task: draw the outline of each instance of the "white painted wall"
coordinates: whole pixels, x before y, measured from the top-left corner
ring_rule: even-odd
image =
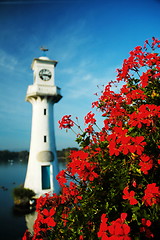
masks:
[[[54,79],[51,79],[50,85],[47,83],[50,81],[43,81],[43,85],[40,84],[39,75],[37,69],[45,68],[49,69],[47,63],[44,63],[44,57],[42,62],[34,60],[33,70],[37,70],[36,74],[34,84],[29,86],[27,93],[26,100],[32,104],[32,126],[31,130],[30,151],[27,170],[25,182],[23,187],[31,189],[39,196],[47,192],[54,192],[58,194],[60,192],[60,188],[58,183],[56,179],[56,175],[58,174],[59,170],[57,157],[56,152],[56,148],[54,128],[53,105],[60,100],[61,96],[58,88],[54,85]],[[42,190],[42,174],[41,167],[46,165],[50,165],[50,177],[51,175],[50,189]],[[54,70],[55,62],[52,60],[50,64],[49,62],[49,67],[53,74]],[[48,157],[53,155],[53,161]],[[46,142],[44,142],[44,136],[46,136]],[[46,109],[46,116],[44,113],[44,109]],[[53,63],[52,70],[51,69],[51,63]],[[35,88],[39,90],[35,92]]]
[[[50,102],[45,96],[44,98],[40,97],[34,98],[36,97],[32,97],[31,96],[30,101],[32,104],[32,127],[31,131],[30,152],[29,159],[26,178],[24,187],[27,188],[34,190],[38,195],[40,195],[45,192],[52,191],[58,193],[60,189],[59,189],[57,181],[55,178],[59,171],[58,167],[58,163],[56,154],[55,137],[54,133],[53,110],[53,102]],[[41,166],[44,165],[50,165],[51,167],[51,188],[47,190],[42,190],[42,185]],[[54,158],[53,162],[42,162],[38,160],[38,154],[43,151],[50,151],[54,154]],[[44,109],[46,109],[46,115],[44,115]],[[44,142],[44,136],[46,136],[46,142]]]

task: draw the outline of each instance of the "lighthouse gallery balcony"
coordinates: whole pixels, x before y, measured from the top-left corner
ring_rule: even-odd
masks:
[[[59,87],[55,86],[37,85],[39,86],[35,85],[29,85],[27,91],[26,98],[26,102],[30,97],[43,96],[47,96],[52,97],[56,100],[54,101],[57,102],[62,98],[60,91],[62,90]]]

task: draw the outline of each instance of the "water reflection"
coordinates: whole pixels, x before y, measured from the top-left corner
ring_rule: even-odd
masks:
[[[33,229],[34,223],[37,217],[37,212],[33,212],[29,214],[27,214],[25,215],[25,219],[27,228],[32,235],[33,233]]]
[[[16,163],[10,164],[12,163],[9,162],[0,164],[0,187],[1,185],[0,192],[0,239],[3,240],[18,240],[22,237],[25,230],[25,223],[24,216],[20,216],[16,214],[15,213],[13,209],[13,201],[12,192],[15,187],[21,184],[23,184],[26,170],[26,165],[22,163]]]
[[[33,229],[34,223],[37,217],[37,212],[35,211],[30,213],[25,215],[26,226],[30,233],[33,234]],[[59,162],[59,169],[61,170],[65,168],[66,164],[65,162]]]
[[[14,188],[24,183],[27,165],[22,162],[16,163],[11,163],[9,162],[0,164],[0,224],[0,239],[3,240],[21,240],[23,235],[26,230],[26,228],[31,229],[34,223],[36,217],[36,213],[34,212],[31,214],[26,214],[26,216],[25,217],[23,212],[17,212],[15,208],[13,206],[13,201],[12,192]],[[60,170],[65,168],[65,163],[63,162],[59,162],[59,164]]]

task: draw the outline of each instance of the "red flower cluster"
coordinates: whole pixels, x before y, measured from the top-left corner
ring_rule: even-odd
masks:
[[[156,183],[151,183],[153,184],[148,184],[144,192],[145,194],[142,199],[142,200],[145,204],[147,206],[151,206],[155,204],[159,204],[160,202],[160,189],[157,185],[156,187]]]
[[[138,126],[136,127],[141,128],[143,125],[148,126],[152,125],[153,127],[155,120],[156,122],[156,117],[160,118],[160,106],[158,106],[151,104],[144,104],[146,105],[142,105],[136,110],[138,111],[134,112],[130,115],[130,119],[128,123],[130,127],[133,127]]]
[[[144,226],[140,227],[140,232],[144,232],[146,237],[149,238],[154,238],[154,234],[151,232],[149,228],[151,225],[152,224],[151,221],[144,218],[142,218],[142,225]]]
[[[81,130],[80,126],[71,120],[71,115],[65,115],[59,123],[60,128],[65,128],[69,129],[75,126],[83,133],[78,135],[76,140],[80,145],[81,149],[70,153],[70,159],[65,170],[63,170],[57,175],[57,179],[62,189],[60,196],[46,194],[46,196],[40,197],[37,204],[37,208],[38,216],[34,226],[34,233],[33,240],[50,238],[55,239],[67,239],[68,236],[73,239],[97,239],[97,231],[99,239],[126,240],[146,238],[152,238],[156,237],[156,231],[160,225],[158,220],[160,197],[159,177],[160,157],[160,106],[159,102],[160,72],[160,57],[158,53],[148,52],[146,47],[150,46],[152,50],[160,48],[160,41],[154,38],[152,43],[146,40],[144,48],[139,46],[130,52],[129,58],[124,60],[122,69],[118,69],[117,80],[108,84],[97,101],[91,105],[99,109],[104,119],[102,129],[99,128],[96,121],[95,115],[91,110],[84,118],[84,123],[88,124],[84,131]],[[114,216],[120,213],[120,208],[122,212],[120,218],[109,222],[107,216],[101,212],[106,212],[114,220]],[[112,91],[120,81],[125,82],[119,93]],[[23,239],[32,239],[27,231]],[[127,222],[127,210],[129,214]],[[98,132],[93,128],[98,128]],[[136,230],[132,229],[134,225]]]
[[[53,218],[53,216],[56,212],[54,208],[49,209],[51,210],[44,209],[44,211],[43,209],[41,213],[43,214],[45,218],[43,220],[44,225],[45,223],[49,226],[53,227],[57,224],[56,223]]]
[[[126,155],[129,153],[136,153],[139,155],[141,155],[144,149],[144,147],[146,144],[146,142],[144,142],[144,138],[145,137],[141,136],[132,137],[128,135],[128,130],[120,127],[114,127],[113,129],[113,133],[109,135],[107,139],[109,143],[108,148],[109,148],[109,152],[111,156],[115,154],[117,157],[120,153],[124,153],[122,154]]]
[[[140,89],[132,89],[127,86],[128,85],[123,85],[122,89],[121,90],[121,94],[125,96],[126,102],[126,104],[131,104],[135,102],[135,100],[144,100],[148,97],[144,94],[144,91]]]
[[[77,188],[77,185],[75,183],[71,182],[70,181],[69,186],[64,186],[62,190],[62,198],[64,202],[70,201],[71,203],[73,200],[73,203],[78,203],[80,199],[81,200],[82,200],[82,196],[80,196],[80,194]]]
[[[128,189],[129,191],[129,187],[128,186],[124,188],[123,192],[124,196],[123,194],[122,198],[125,199],[129,200],[129,203],[132,205],[134,205],[138,203],[139,202],[135,199],[134,195],[135,197],[135,192],[134,191],[130,191],[129,193]]]
[[[67,182],[66,177],[68,176],[72,176],[70,177],[77,175],[79,179],[80,179],[83,181],[94,181],[95,178],[98,178],[99,175],[96,173],[97,163],[91,162],[87,160],[89,160],[89,156],[88,153],[81,150],[79,151],[72,151],[70,155],[70,158],[73,160],[67,165],[67,169],[65,171],[63,170],[57,175],[57,179],[62,187],[63,186],[65,185],[63,184]]]
[[[108,240],[106,239],[115,240],[131,240],[130,236],[129,238],[130,228],[125,222],[127,215],[126,213],[122,213],[120,218],[119,218],[116,220],[111,222],[110,225],[107,224],[108,218],[106,218],[106,214],[102,214],[101,218],[101,222],[99,231],[97,235],[99,235],[97,236],[103,240]]]
[[[58,121],[59,125],[59,128],[62,128],[60,129],[64,128],[68,128],[69,129],[74,126],[74,123],[71,119],[71,115],[66,115],[62,117],[61,122],[60,120]]]
[[[58,205],[60,201],[59,196],[58,196],[55,194],[51,195],[53,194],[46,193],[45,195],[40,197],[37,201],[36,210],[38,214],[37,213],[37,218],[34,224],[34,236],[30,239],[35,240],[39,239],[43,240],[45,235],[55,227],[57,223],[56,222],[54,219],[54,216],[56,212],[56,208]],[[44,208],[44,206],[47,206],[47,208]],[[29,240],[29,238],[26,239]]]
[[[140,157],[141,161],[139,162],[139,166],[141,166],[141,169],[140,169],[144,174],[148,174],[148,172],[151,168],[152,170],[153,164],[153,160],[148,156],[144,154],[145,155],[143,155]]]
[[[117,77],[117,81],[127,81],[131,78],[133,78],[133,73],[135,72],[136,74],[139,70],[139,69],[146,66],[151,68],[154,66],[156,70],[158,66],[159,68],[160,62],[160,58],[157,53],[150,53],[145,51],[146,49],[147,51],[146,46],[147,44],[150,45],[149,42],[146,42],[145,44],[144,51],[143,49],[141,46],[137,46],[134,50],[130,52],[130,57],[127,59],[125,59],[123,64],[122,69],[117,69],[118,74]],[[141,75],[144,76],[145,74],[145,77],[140,77],[141,82],[140,80],[139,86],[145,87],[148,85],[149,81],[150,74],[148,74],[150,71],[147,70],[147,73],[144,73]],[[152,47],[153,49],[158,48],[160,47],[159,40],[153,38]],[[156,75],[155,78],[157,77]]]
[[[90,111],[88,114],[87,112],[87,114],[84,118],[85,124],[95,124],[96,123],[96,119],[94,118],[95,114]]]

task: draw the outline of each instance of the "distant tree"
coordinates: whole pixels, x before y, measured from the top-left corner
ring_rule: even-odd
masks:
[[[22,159],[24,161],[28,161],[29,153],[29,152],[25,150],[26,151],[22,151],[18,153],[18,159],[21,160]]]
[[[0,153],[0,162],[4,162],[4,163],[8,162],[8,160],[20,161],[19,160],[27,161],[28,159],[29,152],[27,151],[13,152],[14,151],[5,150],[1,150]]]
[[[11,152],[7,150],[4,150],[0,151],[0,161],[1,161],[5,162],[9,160],[13,160],[18,159],[18,153],[16,152]]]
[[[74,147],[73,147],[70,147],[60,150],[57,151],[57,157],[61,160],[69,161],[68,160],[68,156],[69,156],[71,151],[75,151],[79,149]]]

